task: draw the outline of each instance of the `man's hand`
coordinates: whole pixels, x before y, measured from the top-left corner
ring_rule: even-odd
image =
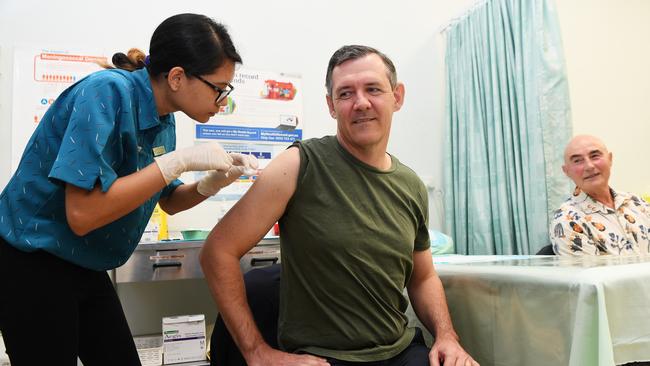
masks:
[[[330,364],[324,359],[316,356],[303,354],[293,354],[280,351],[272,348],[265,344],[259,347],[246,358],[246,361],[249,366],[329,366]]]
[[[479,366],[478,362],[474,361],[472,357],[461,347],[457,339],[453,337],[436,337],[435,342],[429,354],[429,361],[431,366]]]

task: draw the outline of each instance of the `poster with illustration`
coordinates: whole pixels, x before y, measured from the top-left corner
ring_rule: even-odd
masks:
[[[59,49],[16,47],[14,51],[13,64],[12,113],[11,168],[13,172],[17,167],[25,147],[29,139],[49,107],[64,90],[90,73],[101,70],[98,62],[107,62],[107,57],[101,52],[94,52],[65,49]]]
[[[227,104],[221,108],[220,112],[204,124],[195,123],[195,143],[216,140],[228,151],[255,155],[260,163],[260,172],[278,154],[285,150],[294,141],[301,140],[304,123],[302,113],[301,79],[299,75],[241,68],[236,71],[232,84],[235,90],[227,97]],[[211,199],[217,201],[235,201],[240,198],[257,176],[243,176],[235,183],[225,188]],[[196,179],[200,178],[203,173],[196,173]]]

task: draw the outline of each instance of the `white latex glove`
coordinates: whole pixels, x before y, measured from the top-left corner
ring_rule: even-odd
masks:
[[[208,143],[203,143],[155,157],[155,160],[167,184],[178,178],[183,172],[190,171],[201,171],[214,170],[226,172],[229,170],[233,162],[233,158],[216,142],[210,142]]]
[[[256,175],[259,167],[258,159],[253,155],[249,155],[236,153],[230,153],[233,160],[233,165],[237,166],[242,168],[242,174],[249,176]]]
[[[229,185],[242,175],[253,175],[257,173],[258,166],[258,162],[255,156],[234,153],[230,153],[234,163],[227,172],[215,171],[209,172],[209,174],[200,180],[197,186],[197,191],[204,196],[209,197],[217,193],[222,188]]]

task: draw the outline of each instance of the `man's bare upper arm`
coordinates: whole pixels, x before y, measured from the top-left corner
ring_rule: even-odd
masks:
[[[221,252],[240,257],[257,244],[284,212],[286,206],[296,189],[300,160],[298,148],[290,148],[275,158],[263,171],[256,181],[248,191],[219,222],[206,241],[204,246],[215,247]]]
[[[433,259],[430,248],[425,250],[419,251],[413,251],[413,271],[411,275],[410,283],[408,285],[409,289],[410,289],[412,283],[416,287],[427,279],[432,276],[438,276],[433,265]]]

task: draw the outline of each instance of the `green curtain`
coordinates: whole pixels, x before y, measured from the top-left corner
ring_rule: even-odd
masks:
[[[447,30],[446,57],[447,88],[446,111],[447,115],[445,159],[445,207],[447,228],[455,243],[457,254],[533,254],[540,248],[549,243],[548,232],[549,215],[570,192],[569,182],[562,174],[563,149],[571,136],[570,105],[559,26],[553,0],[488,0]]]

